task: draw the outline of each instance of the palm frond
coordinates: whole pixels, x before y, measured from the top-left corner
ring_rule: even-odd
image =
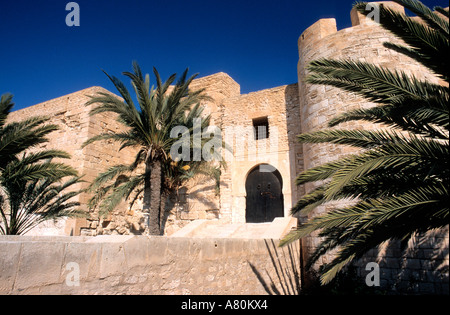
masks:
[[[354,159],[353,156],[345,158],[339,160],[323,164],[306,170],[297,176],[296,181],[296,185],[301,185],[306,183],[311,182],[326,180],[332,177],[336,172],[344,167]]]
[[[109,168],[104,172],[99,174],[92,183],[89,187],[89,191],[94,191],[104,184],[108,183],[115,178],[116,178],[120,175],[128,174],[126,175],[128,175],[135,170],[134,164],[130,165],[120,164],[119,165],[115,165]]]
[[[69,154],[60,150],[51,150],[29,151],[39,145],[48,141],[45,137],[50,133],[58,129],[57,125],[47,124],[49,117],[32,117],[16,122],[5,124],[7,118],[13,106],[11,95],[7,94],[1,97],[0,102],[0,212],[0,234],[23,234],[40,223],[49,219],[64,216],[70,216],[80,213],[73,209],[80,204],[76,201],[72,201],[81,191],[66,191],[81,182],[75,169],[65,164],[52,162],[54,158],[65,159],[71,158]],[[60,185],[63,178],[73,176],[75,177]]]
[[[2,168],[18,154],[23,152],[27,149],[32,148],[47,141],[45,136],[54,131],[58,130],[57,126],[52,124],[42,125],[49,119],[46,117],[33,117],[23,121],[10,123],[4,126],[0,131],[0,167]]]
[[[382,130],[323,130],[301,135],[297,138],[303,143],[327,143],[352,146],[359,149],[358,153],[341,157],[337,160],[306,170],[297,177],[296,184],[316,183],[316,188],[301,198],[291,211],[295,214],[308,214],[308,220],[281,241],[282,246],[316,232],[321,241],[312,252],[307,267],[311,267],[323,256],[333,252],[334,259],[321,267],[321,280],[323,284],[327,283],[353,261],[361,257],[371,249],[393,240],[399,240],[403,245],[416,234],[449,226],[448,187],[450,175],[449,166],[449,93],[447,84],[440,85],[419,80],[400,71],[393,71],[371,64],[353,61],[319,60],[312,63],[308,69],[312,72],[308,79],[308,83],[332,86],[358,95],[375,104],[371,107],[353,110],[333,118],[329,123],[330,128],[342,123],[359,120],[379,124]],[[448,81],[448,9],[438,9],[436,14],[416,0],[394,0],[418,15],[425,23],[420,22],[380,5],[380,24],[403,40],[407,46],[385,42],[385,46],[412,58],[436,73],[437,77]],[[319,206],[328,210],[324,214],[311,216],[312,209]],[[365,11],[366,3],[358,3],[354,6],[364,15],[371,11]]]
[[[444,8],[437,6],[439,7],[435,7],[434,9],[441,14],[446,17],[449,18],[449,10],[448,8]]]
[[[419,1],[407,0],[393,0],[397,3],[401,5],[415,14],[419,17],[426,22],[429,27],[442,33],[448,36],[449,34],[449,24],[448,20],[444,19],[429,8]]]
[[[51,178],[26,180],[19,184],[5,186],[7,192],[9,196],[10,209],[9,214],[9,219],[4,218],[3,223],[5,226],[3,229],[4,234],[14,234],[19,235],[24,234],[41,223],[53,219],[64,217],[73,217],[86,215],[83,211],[79,209],[80,203],[75,199],[83,190],[73,190],[73,186],[77,185],[82,182],[80,177],[74,177],[61,184]]]
[[[130,178],[117,186],[111,187],[111,192],[103,198],[99,204],[99,212],[100,216],[106,215],[116,208],[122,201],[127,200],[130,196],[136,189],[138,187],[142,185],[144,181],[145,176],[139,175]]]
[[[82,148],[83,148],[95,142],[100,141],[110,140],[119,142],[121,145],[119,151],[127,147],[139,147],[146,144],[140,138],[135,136],[134,131],[130,131],[126,132],[104,133],[91,137],[82,144]]]
[[[426,100],[430,90],[435,91],[435,86],[429,83],[420,81],[407,75],[403,72],[393,71],[368,63],[353,61],[345,61],[324,59],[314,61],[308,66],[308,70],[312,72],[306,82],[313,84],[330,85],[347,91],[361,95],[370,101],[383,104],[387,104],[407,98]]]
[[[6,119],[14,105],[13,101],[12,103],[13,95],[8,93],[2,95],[0,99],[0,127],[1,129],[6,121]]]
[[[448,82],[448,57],[449,50],[448,27],[448,20],[443,20],[439,23],[435,22],[442,19],[434,13],[431,15],[421,11],[418,7],[422,5],[418,1],[414,0],[409,1],[397,0],[396,2],[405,6],[409,9],[414,11],[420,15],[429,25],[425,25],[403,14],[390,9],[381,5],[379,10],[381,26],[405,41],[405,43],[417,51],[419,58],[414,58],[428,68],[432,70],[438,75]],[[370,12],[365,10],[366,3],[358,3],[355,6],[360,13],[367,16]],[[430,23],[435,24],[441,24],[442,21],[442,27],[447,28],[447,33],[441,30],[441,26],[430,27]]]
[[[361,130],[320,130],[320,131],[299,135],[298,140],[303,143],[329,143],[353,146],[358,148],[367,149],[381,146],[387,143],[402,143],[406,141],[405,137],[393,131],[381,130],[377,131]]]
[[[24,180],[33,180],[48,177],[57,180],[67,176],[77,176],[77,171],[72,167],[62,163],[58,163],[54,162],[50,163],[46,163],[47,160],[54,158],[68,158],[71,156],[63,151],[57,150],[48,150],[34,153],[24,154],[22,158],[14,160],[7,164],[2,173],[2,178],[7,179],[8,182],[20,182]],[[43,162],[45,163],[38,163]]]
[[[109,140],[122,144],[120,149],[132,146],[138,150],[134,162],[128,165],[116,165],[98,175],[90,187],[96,192],[89,202],[89,207],[99,207],[101,215],[110,212],[122,201],[132,196],[132,205],[140,194],[144,193],[144,207],[153,213],[160,213],[151,208],[159,206],[160,202],[154,200],[149,204],[150,196],[158,196],[151,187],[150,177],[159,176],[152,173],[153,166],[162,162],[162,186],[159,190],[175,189],[194,175],[201,172],[199,165],[208,161],[182,161],[174,166],[169,154],[172,146],[179,138],[171,138],[171,132],[175,126],[185,126],[189,132],[190,151],[193,149],[192,133],[196,119],[201,117],[203,110],[199,103],[207,98],[203,90],[192,91],[189,87],[197,75],[189,76],[187,68],[178,79],[176,74],[171,75],[167,80],[163,81],[157,69],[153,67],[153,71],[156,81],[156,87],[150,87],[149,75],[144,75],[137,62],[133,62],[132,72],[123,72],[125,76],[130,79],[138,102],[135,107],[132,102],[130,94],[120,80],[108,75],[109,80],[113,81],[123,100],[107,93],[98,93],[86,105],[99,104],[91,110],[91,115],[110,112],[118,114],[118,121],[125,126],[126,131],[97,135],[85,142],[84,147],[96,141]],[[201,131],[209,125],[210,117],[206,116],[201,119]],[[117,184],[113,181],[120,175],[126,175],[128,179]],[[189,172],[182,168],[186,165],[190,167]],[[202,147],[208,137],[204,137],[201,143]],[[211,143],[215,143],[213,139],[209,139]]]

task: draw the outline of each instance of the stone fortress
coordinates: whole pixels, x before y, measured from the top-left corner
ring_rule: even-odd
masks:
[[[348,147],[331,145],[302,145],[295,140],[298,134],[327,128],[327,122],[337,114],[353,109],[372,105],[359,97],[332,87],[305,84],[306,67],[311,61],[321,58],[348,59],[371,62],[392,69],[400,69],[419,78],[436,82],[436,78],[416,62],[383,46],[384,42],[399,42],[394,36],[354,10],[351,13],[352,27],[338,30],[335,19],[321,19],[304,31],[299,38],[298,83],[273,88],[242,95],[239,84],[224,72],[196,79],[192,84],[193,89],[204,88],[211,100],[203,104],[212,117],[212,125],[218,126],[223,131],[232,129],[231,136],[224,140],[234,148],[220,177],[220,192],[216,188],[214,180],[199,178],[192,180],[173,197],[167,205],[165,217],[165,236],[188,235],[210,222],[214,228],[204,228],[204,237],[221,237],[219,226],[239,226],[258,223],[262,226],[278,221],[283,233],[296,224],[296,218],[290,218],[290,210],[302,194],[313,189],[309,185],[298,187],[295,183],[296,176],[305,169],[330,161],[352,152]],[[99,87],[92,87],[87,89],[14,112],[9,119],[17,120],[36,115],[47,115],[51,117],[51,122],[59,126],[60,130],[51,134],[47,148],[63,149],[71,154],[72,159],[65,162],[77,169],[87,182],[79,188],[84,188],[101,172],[113,165],[132,161],[134,154],[130,149],[119,152],[117,143],[99,142],[81,148],[82,143],[92,137],[101,133],[119,131],[122,127],[111,114],[88,116],[92,106],[85,106],[89,96],[106,89]],[[89,236],[104,234],[141,234],[144,229],[142,215],[138,205],[131,209],[125,201],[118,209],[105,218],[99,218],[93,211],[87,219],[69,219],[40,226],[34,234]],[[353,123],[341,124],[338,128],[374,128],[370,124]],[[85,193],[78,197],[81,204],[86,204],[91,194]],[[397,10],[405,10],[393,2],[383,2]],[[269,167],[273,172],[259,172],[261,167]],[[305,246],[313,246],[317,240],[311,239]],[[320,207],[315,213],[320,213],[328,210]],[[443,260],[448,264],[448,255]],[[266,232],[255,227],[255,231]]]
[[[177,193],[177,197],[166,208],[166,234],[170,235],[191,221],[202,219],[219,219],[225,223],[244,223],[251,217],[254,205],[265,207],[268,200],[259,200],[247,195],[265,187],[258,187],[258,165],[270,165],[277,175],[273,178],[272,191],[278,190],[276,198],[281,200],[268,206],[275,209],[275,216],[289,217],[290,210],[307,187],[296,187],[295,178],[302,170],[327,162],[350,152],[344,146],[322,145],[302,145],[296,142],[296,135],[325,128],[330,118],[344,111],[371,104],[353,95],[331,87],[310,85],[303,83],[307,74],[305,68],[309,62],[321,58],[351,59],[371,62],[393,69],[401,69],[424,79],[436,80],[419,65],[410,59],[384,47],[383,42],[398,42],[395,38],[372,21],[352,10],[351,15],[353,27],[338,31],[335,19],[321,19],[305,31],[299,39],[298,83],[264,90],[242,95],[239,84],[224,72],[196,79],[192,84],[192,89],[204,88],[211,100],[205,103],[206,112],[212,116],[211,125],[218,126],[222,131],[224,140],[233,147],[232,153],[224,151],[226,166],[222,171],[220,182],[220,194],[215,187],[215,182],[203,178],[192,181]],[[82,148],[82,143],[91,137],[101,133],[119,131],[122,127],[111,114],[88,116],[92,106],[85,106],[89,96],[106,90],[100,87],[93,87],[11,113],[12,121],[39,114],[51,117],[51,122],[59,126],[60,130],[50,135],[48,147],[66,150],[73,157],[68,163],[85,176],[84,188],[101,172],[113,165],[132,161],[135,153],[129,150],[119,152],[117,143],[98,142]],[[124,202],[116,211],[106,218],[99,219],[94,213],[87,219],[73,219],[59,223],[59,234],[74,235],[119,234],[138,234],[142,231],[139,207],[130,208]],[[85,205],[90,196],[87,192],[79,196],[80,203]],[[357,125],[353,122],[342,128],[371,128],[367,125]],[[257,219],[258,223],[273,219],[273,215],[268,217]],[[387,5],[403,10],[399,5],[387,2]],[[265,133],[256,137],[259,125]],[[253,203],[247,203],[246,199],[252,199]]]

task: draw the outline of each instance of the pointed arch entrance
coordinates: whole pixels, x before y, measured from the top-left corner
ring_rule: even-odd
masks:
[[[253,223],[272,222],[277,217],[284,217],[284,203],[282,191],[282,178],[280,172],[273,167],[267,164],[261,164],[252,169],[247,176],[245,188],[246,188],[246,223]]]

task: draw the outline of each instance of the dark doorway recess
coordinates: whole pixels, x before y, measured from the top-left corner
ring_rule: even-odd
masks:
[[[246,223],[253,223],[272,222],[277,217],[284,217],[284,209],[282,189],[282,178],[279,171],[268,165],[263,164],[256,167],[249,172],[246,182]]]

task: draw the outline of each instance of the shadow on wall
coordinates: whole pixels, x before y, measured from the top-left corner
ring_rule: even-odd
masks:
[[[162,201],[163,209],[161,212],[160,222],[161,230],[164,231],[164,235],[169,235],[188,224],[194,220],[203,219],[218,219],[220,210],[219,197],[217,190],[217,184],[204,179],[200,184],[194,184],[190,183],[190,188],[184,186],[177,191],[173,192],[169,195],[165,196],[165,200]]]
[[[271,270],[259,270],[252,263],[248,262],[252,270],[266,291],[270,295],[299,295],[301,291],[301,279],[300,256],[300,248],[298,242],[295,242],[287,246],[280,248],[275,244],[274,240],[265,240],[265,244],[272,263],[273,269]]]
[[[279,248],[273,240],[265,240],[265,245],[271,261],[271,265],[263,267],[248,262],[253,272],[268,295],[388,295],[416,294],[449,295],[449,261],[448,226],[443,229],[417,235],[410,240],[405,253],[399,241],[391,241],[371,250],[363,257],[349,266],[327,285],[320,285],[319,272],[312,270],[304,271],[301,267],[301,250],[299,242],[295,242],[285,247]],[[376,262],[379,266],[379,286],[369,286],[366,281],[369,274],[366,267],[368,262]]]
[[[265,240],[267,251],[270,256],[273,268],[267,268],[263,271],[258,269],[255,265],[249,263],[250,267],[267,294],[272,295],[311,295],[315,296],[340,295],[384,295],[388,292],[377,287],[368,287],[359,274],[359,268],[354,265],[347,267],[344,272],[339,273],[333,281],[326,285],[320,285],[320,274],[316,271],[311,269],[306,272],[301,269],[301,253],[300,242],[296,242],[281,248],[277,247],[273,240],[269,241]]]
[[[362,270],[367,262],[374,261],[379,264],[381,272],[381,286],[385,288],[393,294],[449,294],[449,260],[448,225],[444,228],[430,231],[424,234],[416,234],[406,243],[402,244],[398,241],[389,241],[373,250],[367,255],[359,260],[356,264]]]

